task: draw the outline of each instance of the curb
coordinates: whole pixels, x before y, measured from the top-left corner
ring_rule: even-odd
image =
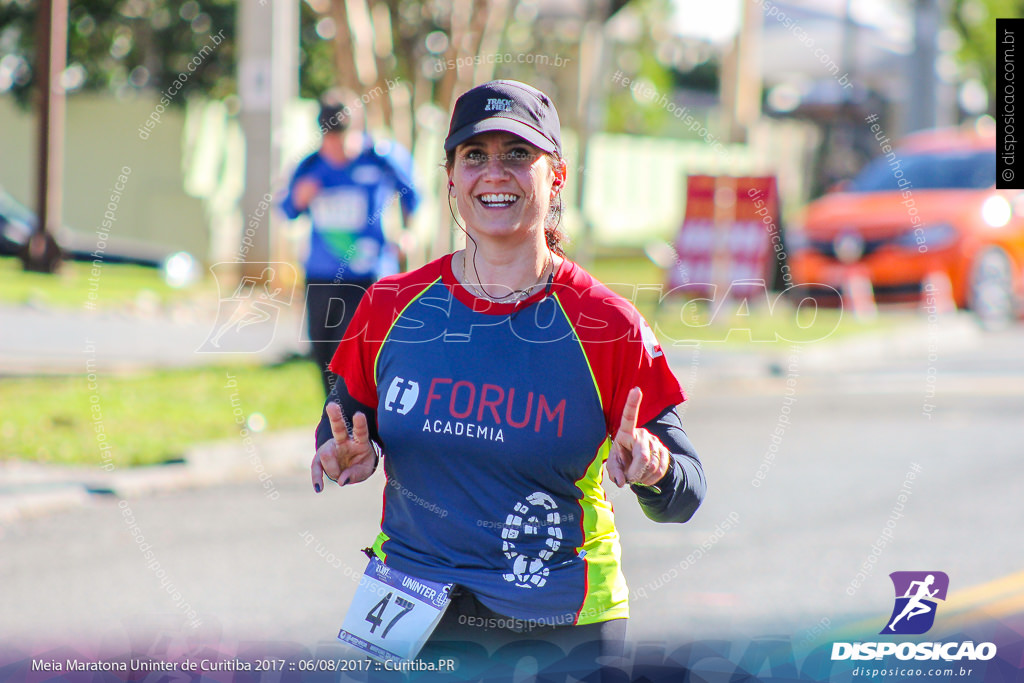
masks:
[[[201,444],[189,449],[181,462],[105,471],[102,467],[55,466],[21,461],[0,462],[0,520],[2,524],[91,504],[101,497],[127,499],[153,494],[234,482],[257,481],[268,490],[274,489],[272,477],[295,474],[307,469],[312,456],[312,428],[254,435],[248,446],[237,439]]]
[[[827,373],[842,367],[843,371],[869,369],[884,361],[897,360],[926,359],[930,350],[939,348],[943,351],[962,350],[977,346],[983,341],[985,334],[979,327],[972,313],[956,312],[936,316],[935,322],[922,321],[895,332],[875,333],[848,340],[842,340],[826,348],[810,348],[804,356],[805,367],[811,371]]]
[[[91,495],[84,489],[73,484],[50,488],[32,488],[10,491],[0,488],[0,524],[6,524],[20,518],[33,517],[83,506],[90,501]]]

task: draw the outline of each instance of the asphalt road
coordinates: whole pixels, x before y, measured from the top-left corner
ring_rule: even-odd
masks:
[[[940,570],[949,574],[951,595],[1020,571],[1024,558],[1021,542],[1024,438],[1024,330],[985,337],[970,348],[928,350],[855,372],[806,370],[804,350],[783,359],[776,377],[719,381],[696,372],[683,421],[705,464],[709,487],[706,503],[686,526],[657,525],[645,519],[629,492],[615,492],[614,503],[623,541],[624,569],[632,591],[631,639],[746,637],[782,633],[796,638],[817,625],[827,632],[862,619],[879,629],[892,607],[893,590],[887,573],[899,570]],[[17,521],[2,529],[0,556],[0,641],[74,643],[101,633],[110,642],[127,642],[143,633],[188,634],[211,640],[313,643],[333,639],[366,559],[358,550],[372,542],[379,523],[382,477],[361,485],[314,495],[305,476],[274,479],[275,500],[256,480],[122,501],[111,497],[72,511]],[[886,540],[856,586],[854,581],[884,534]],[[143,535],[152,555],[147,559],[132,535]],[[685,381],[691,368],[680,365],[678,372]]]

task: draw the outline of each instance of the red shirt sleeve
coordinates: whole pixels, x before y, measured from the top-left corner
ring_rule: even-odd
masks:
[[[628,393],[635,386],[640,387],[643,393],[637,424],[642,425],[655,418],[668,407],[676,405],[686,400],[685,392],[669,366],[663,351],[656,339],[653,331],[637,310],[633,309],[634,319],[628,336],[624,337],[619,344],[621,364],[615,380],[607,416],[609,420],[609,434],[618,430]]]
[[[358,306],[341,342],[337,348],[328,368],[345,381],[345,385],[350,395],[364,405],[376,409],[377,405],[377,391],[375,373],[375,361],[383,339],[382,335],[374,333],[371,316],[375,297],[374,287],[371,287]]]
[[[638,385],[643,392],[638,418],[638,425],[645,424],[669,407],[685,401],[685,393],[670,367],[653,331],[633,305],[594,279],[574,263],[559,290],[559,299],[584,349],[600,394],[609,434],[614,434],[619,428],[623,409],[630,390]]]

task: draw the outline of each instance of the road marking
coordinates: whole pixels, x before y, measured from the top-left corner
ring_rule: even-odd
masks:
[[[939,603],[939,609],[933,629],[945,633],[953,633],[973,624],[1024,612],[1024,571],[1008,575],[952,593],[947,600]],[[842,626],[830,632],[823,633],[811,643],[810,648],[816,647],[825,642],[836,642],[861,638],[866,633],[872,634],[878,632],[884,625],[885,614],[876,618],[866,619]]]
[[[1015,596],[957,615],[949,622],[950,626],[955,626],[958,630],[964,626],[980,622],[993,620],[1024,612],[1024,592]]]
[[[1024,610],[1024,572],[1017,572],[955,593],[946,603],[945,609],[954,612],[952,619],[943,620],[943,626],[961,628],[966,625],[986,620],[1004,617]]]
[[[956,611],[961,611],[992,600],[1005,594],[1013,594],[1024,590],[1024,571],[1023,571],[1001,577],[997,579],[956,592],[946,601],[946,608]]]

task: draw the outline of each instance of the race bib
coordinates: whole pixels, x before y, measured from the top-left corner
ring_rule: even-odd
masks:
[[[340,187],[338,188],[327,188],[321,191],[310,204],[310,212],[314,226],[321,231],[331,231],[354,232],[362,230],[366,225],[368,218],[367,196],[364,189],[357,187]]]
[[[389,660],[400,662],[414,659],[439,622],[450,601],[450,594],[453,584],[444,584],[417,579],[386,565],[374,556],[361,579],[337,638],[381,661]]]

